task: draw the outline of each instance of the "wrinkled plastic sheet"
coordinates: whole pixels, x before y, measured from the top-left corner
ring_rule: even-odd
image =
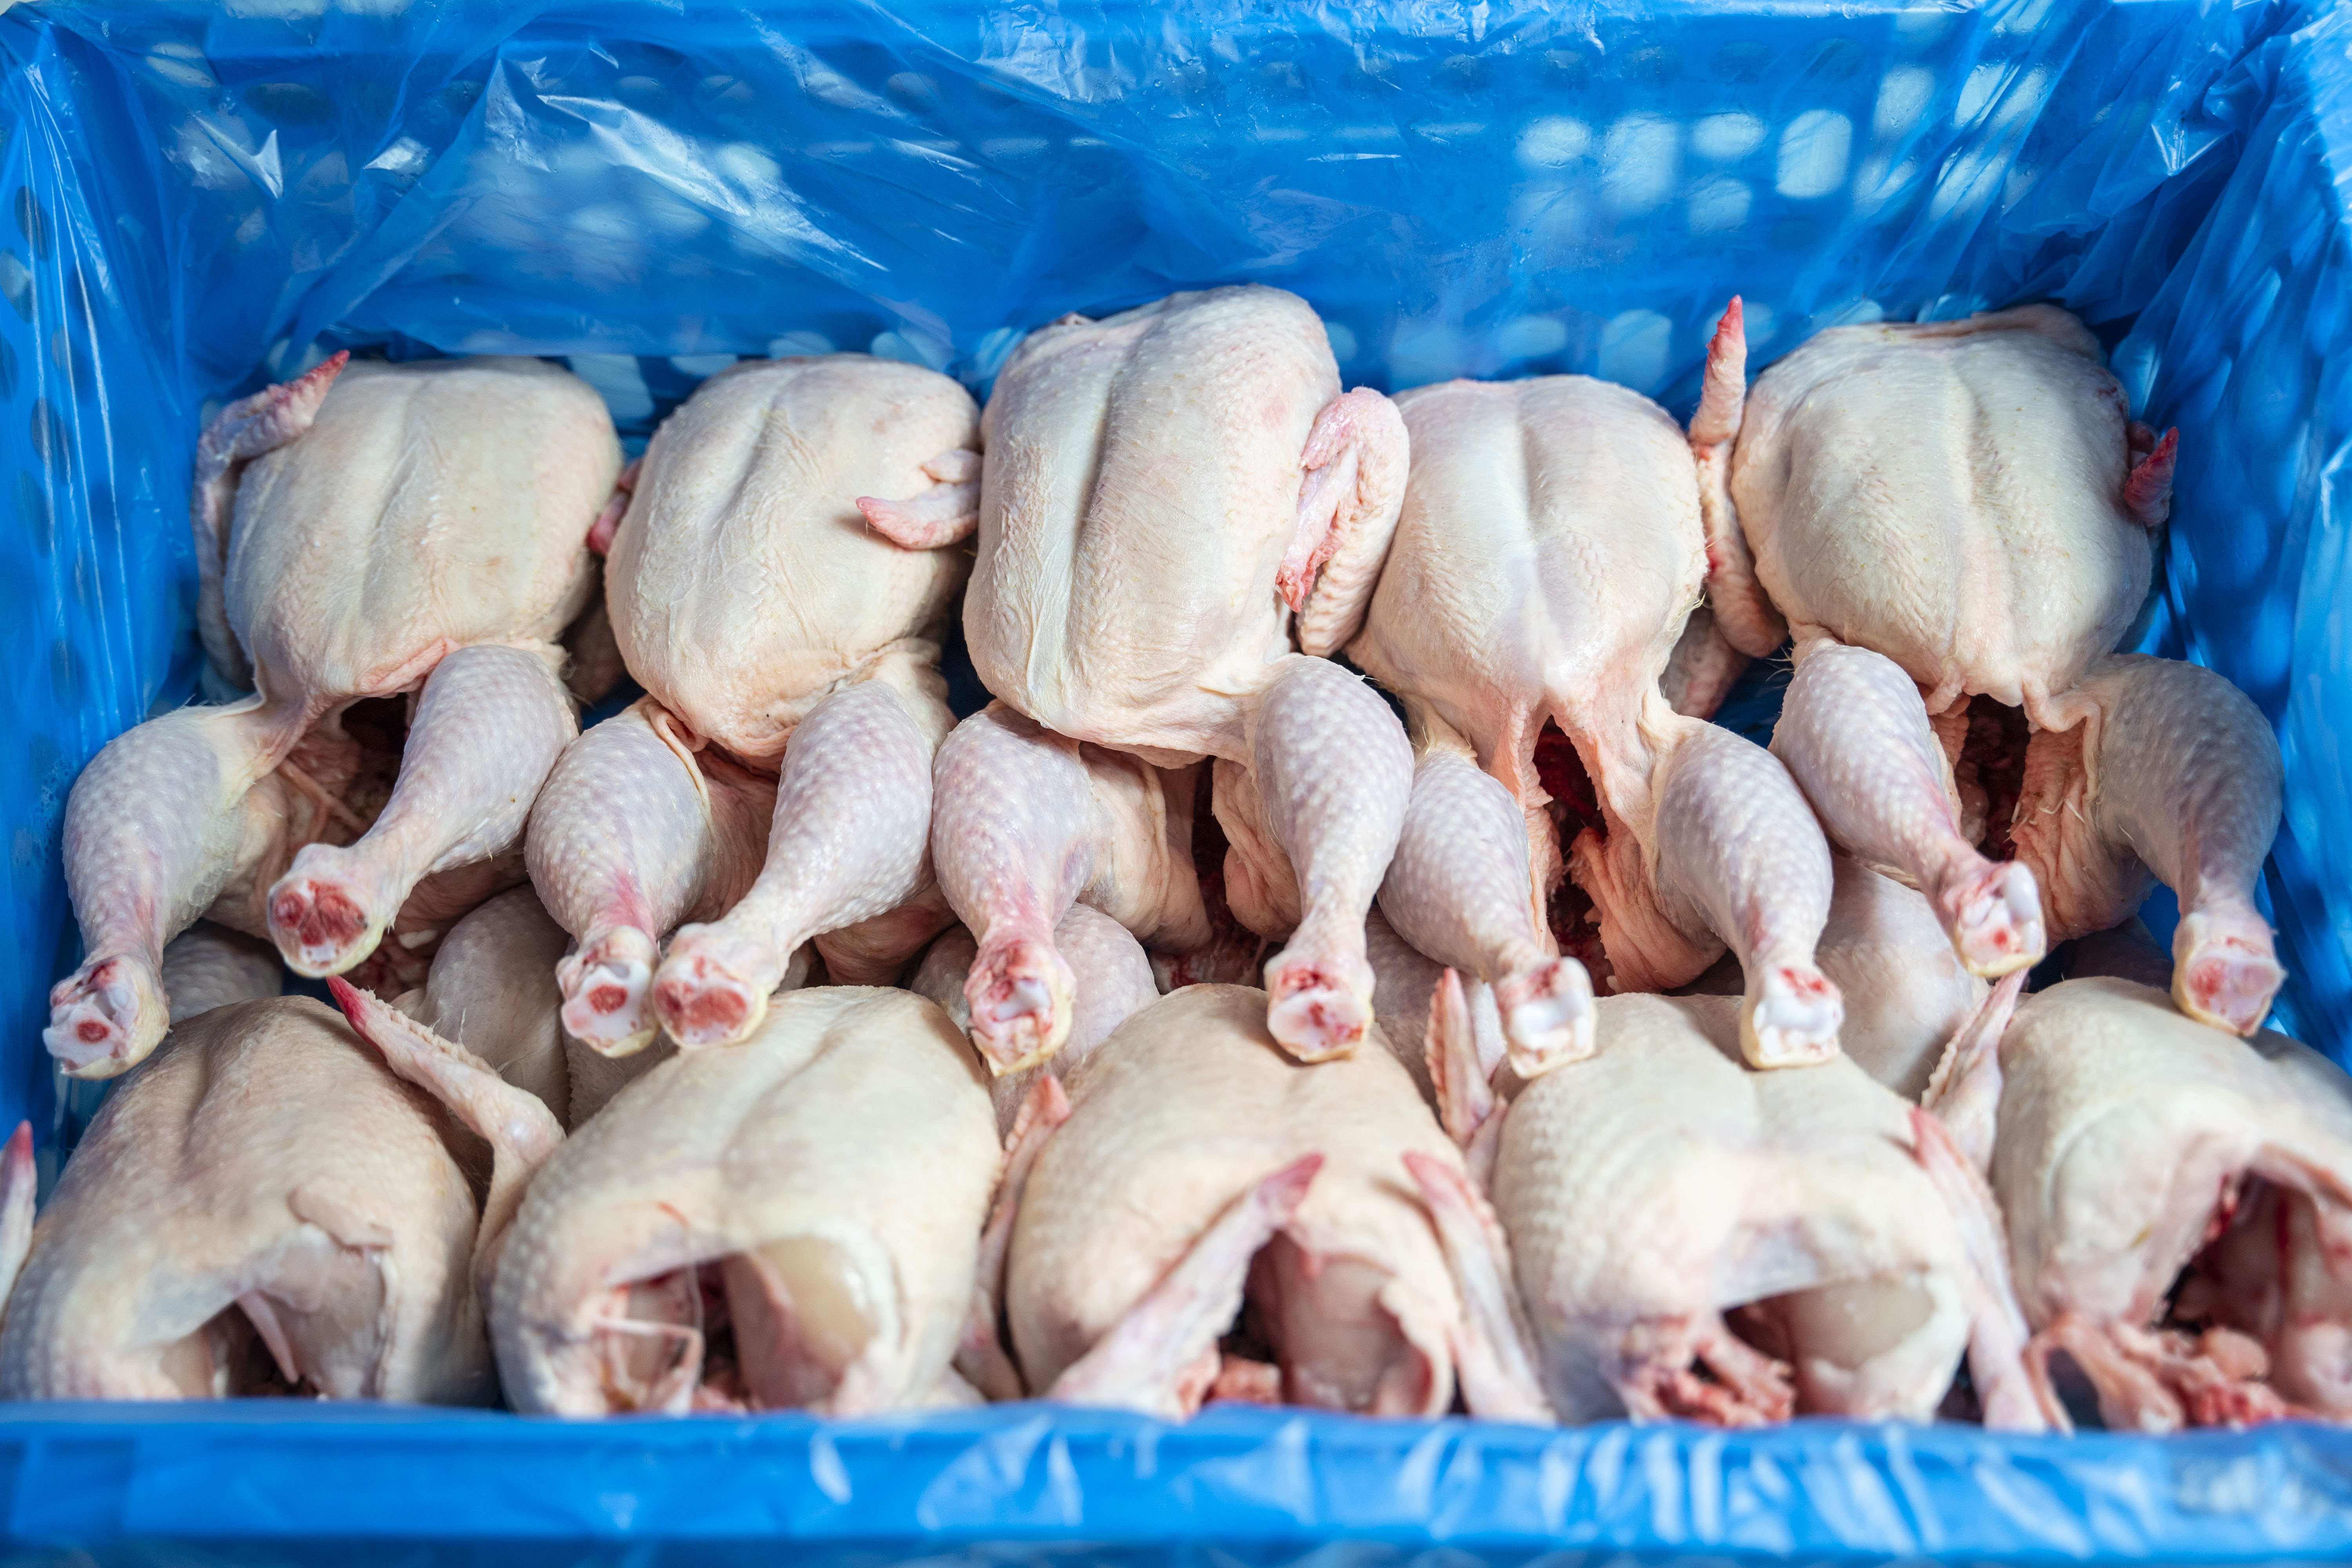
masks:
[[[2306,5],[2018,0],[1966,11],[1869,5],[1510,6],[782,5],[92,0],[0,15],[0,683],[10,889],[0,912],[0,1123],[32,1114],[50,1165],[68,1115],[37,1038],[47,984],[78,956],[58,846],[66,792],[98,745],[194,688],[193,574],[184,509],[195,432],[212,406],[347,345],[403,356],[491,351],[561,354],[604,393],[630,444],[732,355],[855,348],[940,366],[982,390],[1023,330],[1203,284],[1256,279],[1300,291],[1324,314],[1347,379],[1392,389],[1458,374],[1601,374],[1688,412],[1713,317],[1740,291],[1759,364],[1822,325],[2059,300],[2092,321],[2146,417],[2185,433],[2161,581],[2132,643],[2229,673],[2281,728],[2288,813],[2263,890],[2294,975],[2278,1022],[2342,1058],[2352,1040],[2352,814],[2339,721],[2351,712],[2352,387],[2347,387],[2346,171],[2352,162],[2352,19]],[[2063,1441],[1809,1422],[1763,1435],[1610,1426],[1556,1432],[1219,1409],[1185,1428],[1031,1406],[834,1426],[788,1417],[570,1426],[509,1417],[263,1405],[0,1410],[0,1535],[31,1557],[73,1546],[117,1562],[768,1560],[786,1537],[794,1560],[1431,1561],[2322,1560],[2352,1554],[2352,1439],[2315,1429]],[[1723,719],[1761,736],[1786,669],[1757,667]]]
[[[1008,1563],[1544,1563],[2331,1561],[2352,1555],[2352,1437],[2332,1430],[1991,1442],[1961,1428],[1869,1427],[1810,1420],[1768,1434],[1614,1426],[1550,1431],[1464,1421],[1419,1424],[1218,1406],[1181,1428],[1124,1415],[1024,1405],[891,1421],[822,1424],[803,1417],[637,1419],[590,1424],[403,1411],[180,1407],[129,1422],[117,1408],[87,1405],[0,1426],[0,1473],[13,1476],[5,1531],[26,1550],[54,1542],[101,1543],[100,1561],[135,1562],[142,1541],[181,1542],[168,1562],[480,1562],[503,1567],[575,1562]]]

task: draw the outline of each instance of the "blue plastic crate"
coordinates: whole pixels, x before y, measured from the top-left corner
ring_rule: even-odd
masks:
[[[0,903],[0,1123],[32,1115],[49,1163],[92,1091],[61,1095],[37,1038],[47,984],[77,957],[57,843],[67,790],[100,743],[192,689],[194,577],[184,509],[194,437],[208,407],[344,345],[569,355],[634,437],[731,355],[847,346],[924,361],[982,387],[1024,329],[1212,281],[1277,282],[1318,305],[1347,378],[1381,386],[1575,369],[1614,377],[1688,411],[1713,315],[1740,291],[1758,363],[1827,324],[2059,300],[2093,322],[2145,417],[2184,429],[2162,581],[2135,642],[2224,670],[2281,729],[2288,813],[2263,889],[2292,974],[2279,1022],[2343,1059],[2352,1043],[2351,600],[2341,593],[2352,522],[2347,169],[2352,167],[2352,17],[2312,5],[2002,0],[1969,11],[1917,4],[1267,5],[503,3],[499,0],[87,0],[0,15],[0,685],[12,896]],[[2299,1427],[2169,1438],[1992,1439],[1972,1431],[1803,1423],[1765,1435],[1615,1426],[1549,1431],[1216,1410],[1186,1427],[1033,1406],[829,1426],[793,1417],[556,1424],[492,1415],[236,1405],[0,1410],[0,1536],[33,1556],[74,1547],[116,1562],[562,1562],[791,1560],[1517,1561],[2244,1561],[2352,1557],[2352,1436]],[[1726,721],[1767,725],[1777,699],[1769,666],[1747,683]]]

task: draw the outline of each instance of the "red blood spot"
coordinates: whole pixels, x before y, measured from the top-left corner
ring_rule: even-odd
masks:
[[[96,1020],[84,1020],[77,1026],[77,1035],[83,1043],[94,1045],[104,1041],[110,1032],[108,1026]]]
[[[720,985],[688,992],[680,988],[667,991],[663,997],[669,1005],[666,1009],[682,1031],[698,1035],[730,1033],[740,1026],[749,1010],[743,998],[731,987]]]
[[[609,1014],[618,1010],[627,1002],[627,992],[621,985],[604,984],[594,987],[588,998],[590,1007],[601,1014]]]
[[[299,894],[290,894],[278,901],[273,912],[280,927],[291,927],[299,942],[306,948],[342,948],[357,942],[365,932],[367,922],[364,911],[343,892],[332,887],[316,888],[307,906]]]
[[[1785,968],[1781,971],[1784,979],[1793,991],[1801,995],[1817,997],[1827,994],[1830,986],[1826,977],[1819,974],[1807,974]]]

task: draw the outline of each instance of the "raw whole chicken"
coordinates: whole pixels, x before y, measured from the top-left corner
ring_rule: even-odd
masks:
[[[1131,933],[1115,919],[1084,904],[1073,904],[1055,925],[1052,939],[1074,976],[1070,1033],[1055,1059],[1055,1069],[1066,1076],[1083,1061],[1130,1016],[1157,1000],[1160,994],[1149,956]],[[908,980],[908,989],[939,1004],[959,1028],[970,1028],[969,1001],[962,987],[977,953],[978,942],[960,923],[938,937]],[[997,1111],[1000,1136],[1012,1139],[1021,1110],[1046,1068],[1041,1064],[992,1077],[989,1090]]]
[[[1493,1203],[1507,1233],[1549,1396],[1564,1420],[1687,1418],[1747,1426],[1808,1413],[1927,1421],[1937,1412],[1965,1350],[1988,1426],[2039,1431],[2049,1415],[2020,1363],[2026,1330],[2010,1287],[1993,1200],[1931,1116],[1909,1107],[1843,1057],[1799,1070],[1760,1072],[1742,1065],[1736,1003],[1730,997],[1628,995],[1601,999],[1597,1055],[1537,1079],[1505,1108],[1499,1131],[1459,1018],[1459,986],[1432,1016],[1433,1067],[1449,1129],[1470,1143],[1474,1170],[1491,1158]]]
[[[2089,1379],[2109,1429],[2156,1431],[2298,1415],[2352,1421],[2352,1079],[2315,1051],[2272,1031],[2243,1039],[2182,1016],[2162,991],[2117,978],[2069,979],[2023,1000],[2006,1033],[1954,1066],[1952,1131],[1964,1144],[1990,1150],[1990,1179],[2006,1214],[2020,1298],[2035,1332],[2027,1364],[2047,1381],[2052,1358],[2063,1353]]]
[[[306,998],[283,997],[224,1005],[174,1028],[165,1045],[111,1093],[83,1137],[40,1218],[0,1331],[0,1397],[166,1399],[268,1393],[465,1404],[488,1403],[496,1393],[488,1342],[469,1268],[516,1177],[504,1161],[481,1214],[438,1107],[401,1082],[333,1011]]]
[[[517,1410],[580,1415],[614,1411],[803,1407],[842,1416],[974,1397],[950,1371],[971,1310],[981,1232],[999,1171],[1000,1147],[982,1076],[966,1041],[934,1005],[902,991],[821,987],[775,996],[751,1038],[730,1050],[681,1052],[625,1089],[573,1135],[540,1173],[502,1247],[490,1319],[508,1399]]]
[[[1655,990],[1691,981],[1731,944],[1748,981],[1740,1017],[1742,1047],[1758,1066],[1813,1062],[1836,1050],[1842,1005],[1813,955],[1832,895],[1828,847],[1802,795],[1771,756],[1730,731],[1674,711],[1660,687],[1704,578],[1706,558],[1693,456],[1680,428],[1653,402],[1624,388],[1578,375],[1502,383],[1457,381],[1399,395],[1413,457],[1401,521],[1351,658],[1406,700],[1420,755],[1402,837],[1379,897],[1397,932],[1432,957],[1494,984],[1517,1069],[1526,1077],[1592,1051],[1591,985],[1574,960],[1559,958],[1545,909],[1563,867],[1537,753],[1548,721],[1558,724],[1591,783],[1590,823],[1569,847],[1574,877],[1596,907],[1601,951],[1618,990]]]
[[[2155,873],[2180,895],[2175,996],[2188,1015],[2246,1035],[2260,1026],[2283,975],[2252,890],[2280,817],[2283,773],[2275,738],[2248,699],[2210,670],[2111,653],[2147,595],[2157,530],[2168,517],[2177,441],[2128,420],[2125,395],[2082,322],[2052,306],[2030,306],[1952,322],[1844,327],[1822,332],[1761,374],[1742,405],[1745,342],[1737,301],[1719,327],[1692,437],[1703,470],[1717,624],[1744,652],[1761,656],[1791,634],[1798,663],[1773,744],[1842,846],[1926,890],[1958,952],[1976,973],[1993,977],[2036,963],[2051,943],[2128,919]],[[2021,707],[2031,738],[2017,736],[2005,710]],[[1989,860],[1976,837],[2017,857]]]
[[[1404,481],[1407,442],[1392,405],[1369,389],[1344,394],[1321,322],[1300,299],[1255,285],[1181,294],[1099,321],[1069,316],[1028,335],[1003,367],[987,409],[977,557],[963,617],[980,678],[1004,704],[1050,732],[1173,768],[1214,756],[1214,811],[1231,840],[1224,878],[1234,912],[1255,930],[1290,938],[1265,968],[1274,1037],[1306,1059],[1348,1053],[1370,1026],[1372,978],[1362,952],[1362,920],[1393,849],[1411,783],[1411,754],[1397,720],[1371,689],[1323,655],[1348,641],[1381,566]],[[1054,923],[1076,892],[1062,871],[1091,828],[1087,813],[1046,805],[998,837],[972,838],[949,829],[961,791],[1003,800],[1033,773],[1010,743],[994,749],[995,768],[940,762],[934,853],[943,892],[980,942],[969,989],[975,1042],[1000,1071],[1049,1056],[1067,1035],[1071,977],[1051,942]],[[876,526],[916,538],[877,509]]]
[[[605,407],[585,383],[540,360],[497,358],[348,365],[340,354],[302,377],[232,405],[204,433],[192,504],[200,577],[199,626],[213,666],[252,677],[254,695],[226,706],[185,708],[148,721],[110,742],[77,782],[67,811],[64,861],[88,959],[53,991],[46,1044],[72,1077],[110,1078],[141,1060],[164,1034],[169,1009],[158,971],[163,945],[200,914],[274,941],[292,968],[310,976],[341,973],[367,959],[409,902],[429,906],[399,939],[414,949],[430,944],[435,927],[499,889],[542,779],[577,731],[554,640],[583,605],[593,583],[585,541],[619,468],[619,450]],[[405,695],[414,699],[396,781],[371,823],[354,805],[382,760],[343,721],[355,702]]]
[[[835,980],[888,981],[949,918],[932,889],[928,853],[933,753],[950,726],[936,639],[969,565],[963,552],[945,548],[978,506],[978,415],[969,394],[945,375],[858,353],[743,363],[707,381],[653,437],[610,542],[606,596],[616,642],[646,698],[581,736],[555,769],[530,824],[530,873],[548,910],[580,944],[559,968],[566,1029],[616,1057],[641,1048],[661,1026],[683,1047],[748,1038],[800,945],[814,936]],[[855,502],[886,495],[905,548],[866,524]]]
[[[1508,1323],[1508,1267],[1497,1232],[1479,1221],[1455,1152],[1384,1046],[1309,1067],[1286,1055],[1267,1031],[1263,992],[1207,984],[1181,988],[1130,1018],[1073,1074],[1068,1118],[1045,1139],[1018,1197],[1004,1285],[1013,1343],[1029,1390],[1060,1401],[1126,1406],[1181,1419],[1213,1393],[1378,1414],[1435,1415],[1450,1408],[1458,1378],[1473,1412],[1541,1419],[1542,1405]],[[1220,1344],[1246,1302],[1247,1331],[1272,1360],[1222,1353]]]

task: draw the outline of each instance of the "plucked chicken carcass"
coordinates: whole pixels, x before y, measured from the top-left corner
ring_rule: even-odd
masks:
[[[365,960],[412,899],[449,918],[492,892],[543,778],[576,730],[555,641],[591,590],[586,536],[611,490],[620,457],[605,406],[582,381],[540,360],[496,358],[348,365],[340,354],[301,378],[232,405],[204,434],[192,506],[200,576],[199,626],[213,666],[251,677],[255,695],[226,706],[182,708],[110,742],[76,784],[66,816],[65,865],[88,959],[52,992],[47,1046],[74,1077],[110,1078],[142,1059],[164,1034],[169,1009],[158,972],[162,946],[199,915],[274,940],[290,966],[310,976],[341,973]],[[371,825],[345,797],[370,774],[372,758],[341,720],[354,702],[407,694],[414,703],[396,781]],[[428,924],[401,938],[421,947],[436,934]]]
[[[2174,995],[2189,1016],[2246,1035],[2259,1027],[2283,976],[2252,890],[2280,817],[2283,772],[2275,740],[2253,705],[2219,675],[2192,666],[2110,655],[2147,595],[2157,530],[2168,517],[2177,439],[2128,420],[2125,395],[2083,323],[2052,306],[2030,306],[1952,322],[1844,327],[1822,332],[1761,374],[1742,405],[1745,347],[1737,301],[1717,331],[1693,437],[1706,486],[1713,609],[1726,636],[1755,656],[1793,635],[1798,666],[1773,743],[1840,844],[1927,891],[1956,949],[1975,973],[1990,977],[2034,963],[2051,943],[2128,919],[2156,874],[2180,895]],[[2032,732],[2017,735],[2007,710],[2021,708]]]
[[[681,1052],[625,1089],[568,1140],[539,1175],[501,1248],[490,1317],[508,1401],[519,1410],[581,1415],[615,1411],[803,1407],[844,1415],[973,1398],[950,1370],[971,1312],[981,1231],[999,1171],[1000,1149],[988,1095],[967,1042],[934,1005],[902,991],[824,987],[775,996],[751,1038],[729,1050]]]
[[[472,1267],[526,1172],[502,1149],[481,1211],[439,1107],[398,1080],[335,1012],[304,997],[268,998],[217,1006],[185,1023],[110,1096],[84,1135],[41,1216],[0,1330],[0,1398],[199,1398],[268,1393],[446,1403],[487,1403],[497,1391]]]
[[[985,416],[987,451],[965,632],[980,678],[1008,707],[1055,734],[1171,768],[1215,757],[1215,812],[1231,839],[1224,880],[1234,913],[1254,929],[1290,939],[1265,968],[1274,1036],[1307,1058],[1346,1053],[1369,1027],[1372,979],[1362,952],[1362,919],[1393,849],[1412,777],[1402,730],[1375,691],[1322,655],[1345,644],[1360,617],[1392,529],[1406,468],[1405,434],[1387,399],[1363,389],[1343,395],[1321,321],[1301,300],[1275,289],[1240,286],[1178,295],[1099,321],[1070,316],[1028,335],[1002,370]],[[959,790],[998,800],[1027,775],[1013,747],[998,748],[1004,773],[941,759],[935,852],[942,890],[981,944],[969,987],[976,1043],[1000,1070],[1050,1055],[1066,1035],[1072,980],[1051,942],[1055,923],[1076,890],[1061,872],[1092,823],[1084,812],[1043,810],[988,838],[951,831]],[[876,508],[876,526],[906,537],[929,537]]]
[[[646,698],[581,736],[559,763],[531,817],[530,875],[548,910],[580,944],[560,967],[565,1028],[614,1056],[640,1049],[661,1026],[688,1047],[748,1038],[801,945],[814,936],[835,980],[887,981],[947,921],[928,862],[933,753],[951,725],[935,641],[969,564],[950,543],[978,505],[978,416],[970,395],[946,376],[899,362],[841,354],[741,363],[707,381],[653,437],[610,545],[606,595],[615,639]],[[866,524],[855,502],[888,495],[901,546]]]
[[[2352,1079],[2315,1051],[2270,1030],[2245,1040],[2183,1016],[2161,990],[2109,976],[2068,980],[2022,1000],[2005,1035],[1979,1041],[1948,1074],[1954,1135],[1980,1156],[1989,1148],[1991,1183],[2006,1214],[2020,1298],[2034,1331],[2028,1366],[2047,1380],[2053,1357],[2063,1354],[2089,1379],[2108,1428],[2156,1431],[2298,1415],[2352,1420]]]
[[[1842,1056],[1802,1069],[1762,1073],[1742,1064],[1737,1005],[1730,997],[1629,995],[1601,999],[1597,1055],[1538,1079],[1497,1111],[1465,1036],[1458,984],[1444,987],[1431,1025],[1433,1065],[1448,1128],[1469,1144],[1473,1171],[1491,1161],[1491,1194],[1509,1241],[1549,1397],[1565,1420],[1686,1418],[1745,1426],[1810,1413],[1927,1421],[1943,1403],[1964,1351],[1988,1426],[2038,1431],[2048,1415],[2020,1361],[2027,1334],[2007,1277],[1999,1215],[1989,1194],[1932,1116],[1908,1106]]]
[[[1508,1267],[1496,1233],[1472,1225],[1460,1273],[1439,1226],[1453,1223],[1468,1194],[1460,1160],[1398,1064],[1379,1041],[1344,1059],[1302,1065],[1279,1048],[1268,1031],[1263,992],[1203,984],[1179,989],[1130,1018],[1072,1074],[1069,1117],[1045,1140],[1019,1194],[1003,1289],[1013,1344],[1030,1391],[1069,1403],[1123,1405],[1181,1419],[1213,1393],[1370,1413],[1433,1415],[1450,1408],[1458,1377],[1474,1413],[1541,1418],[1541,1402],[1507,1326]],[[1272,1361],[1224,1352],[1220,1344],[1246,1302],[1246,1332]]]
[[[1406,700],[1421,752],[1402,838],[1379,897],[1399,934],[1435,959],[1492,982],[1522,1075],[1588,1055],[1593,1047],[1591,985],[1573,959],[1559,958],[1545,910],[1563,865],[1537,753],[1548,721],[1558,724],[1591,782],[1594,818],[1568,847],[1575,878],[1595,904],[1603,956],[1618,990],[1654,990],[1690,982],[1730,944],[1748,981],[1740,1016],[1742,1047],[1759,1066],[1811,1062],[1837,1049],[1841,999],[1814,960],[1831,895],[1830,855],[1811,810],[1779,763],[1735,732],[1674,711],[1660,687],[1698,595],[1707,560],[1692,455],[1681,431],[1659,406],[1625,388],[1576,375],[1505,383],[1454,382],[1399,395],[1413,457],[1402,519],[1351,658]]]

